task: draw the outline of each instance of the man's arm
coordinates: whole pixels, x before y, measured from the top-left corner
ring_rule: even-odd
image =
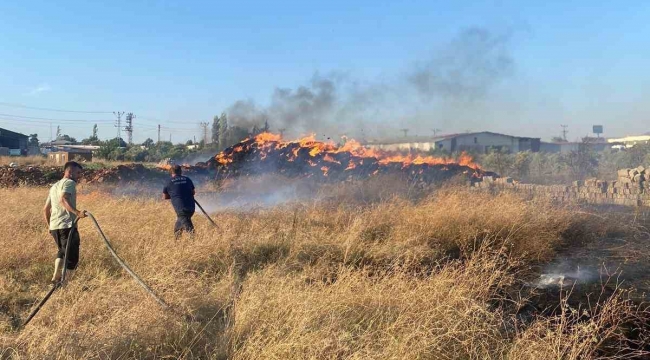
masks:
[[[163,200],[167,200],[171,199],[171,198],[168,192],[167,188],[166,186],[163,190]]]
[[[86,216],[84,212],[78,210],[72,207],[69,202],[69,199],[71,195],[70,193],[64,193],[61,198],[61,203],[67,211],[75,214],[79,218],[83,218]]]
[[[49,195],[46,201],[46,203],[43,209],[46,222],[49,228],[50,221],[51,215],[51,210],[52,206],[51,205],[51,201]]]

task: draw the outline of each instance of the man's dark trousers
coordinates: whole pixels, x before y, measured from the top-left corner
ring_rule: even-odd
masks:
[[[174,233],[177,240],[181,236],[183,231],[187,231],[192,236],[194,232],[194,226],[191,219],[195,212],[181,212],[177,214],[177,220],[174,227]]]

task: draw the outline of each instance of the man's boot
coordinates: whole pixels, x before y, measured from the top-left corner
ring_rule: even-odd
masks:
[[[54,273],[51,282],[54,283],[56,283],[60,281],[61,279],[61,275],[62,265],[63,259],[58,258],[55,260],[55,264]]]

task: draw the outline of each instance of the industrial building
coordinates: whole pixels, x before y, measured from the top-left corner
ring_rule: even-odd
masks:
[[[520,137],[490,132],[481,132],[460,134],[450,135],[435,141],[436,149],[443,150],[451,153],[464,151],[482,153],[488,153],[491,151],[497,150],[509,153],[514,153],[526,151],[537,152],[540,150],[540,138]]]
[[[23,155],[27,154],[29,136],[19,133],[0,128],[0,155]]]
[[[450,153],[467,151],[468,152],[487,153],[494,150],[498,150],[510,153],[514,153],[523,151],[540,152],[540,138],[519,137],[484,131],[486,132],[480,132],[456,134],[434,137],[407,137],[390,140],[368,142],[365,147],[380,149],[390,151],[409,151],[414,150],[425,151],[440,150]]]

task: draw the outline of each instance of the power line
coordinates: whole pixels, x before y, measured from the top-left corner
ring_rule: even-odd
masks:
[[[62,119],[52,118],[36,117],[17,115],[0,113],[0,116],[4,116],[13,117],[24,119],[44,120],[53,121],[78,122],[113,122],[113,120],[98,120],[76,119]]]
[[[203,133],[203,140],[205,145],[207,145],[209,143],[208,138],[208,127],[209,123],[207,122],[201,122],[200,125],[202,129]]]
[[[35,107],[19,104],[0,102],[0,105],[10,107],[29,109],[45,111],[60,112],[75,113],[98,114],[110,114],[110,111],[92,111],[72,110],[56,109]]]
[[[117,111],[112,113],[117,116],[116,126],[117,128],[117,138],[118,140],[121,139],[121,117],[124,113],[125,112],[121,112]]]
[[[127,132],[128,139],[128,143],[131,144],[133,143],[133,120],[136,116],[132,113],[128,113],[126,117],[127,127],[126,125],[125,129]]]

